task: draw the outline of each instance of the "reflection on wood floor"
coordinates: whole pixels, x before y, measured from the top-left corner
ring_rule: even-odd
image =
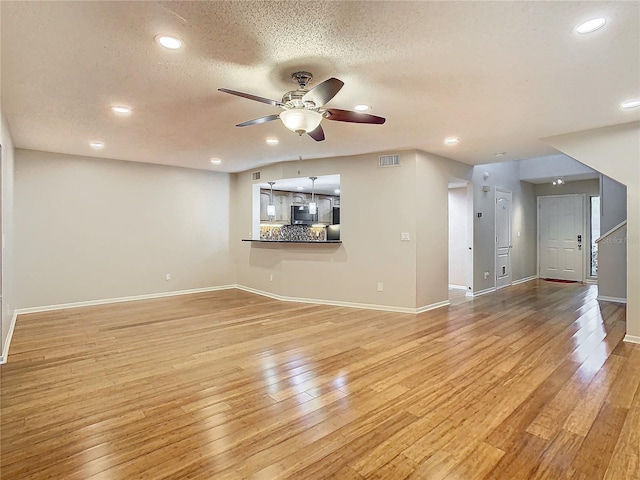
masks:
[[[640,479],[640,346],[620,342],[625,332],[625,307],[596,301],[596,287],[533,281],[451,306],[417,315],[281,302],[235,290],[20,316],[17,324],[7,365],[1,366],[1,470],[3,479],[173,479],[404,479]]]

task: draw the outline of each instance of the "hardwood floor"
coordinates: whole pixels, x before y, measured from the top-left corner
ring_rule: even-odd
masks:
[[[1,367],[1,479],[125,480],[138,479],[405,479],[550,479],[613,480],[640,479],[640,345],[623,344],[625,307],[596,301],[595,286],[532,281],[469,301],[417,315],[281,302],[235,290],[20,316],[17,323],[8,363]]]

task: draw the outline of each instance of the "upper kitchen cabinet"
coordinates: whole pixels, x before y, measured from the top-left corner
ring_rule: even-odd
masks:
[[[321,196],[316,196],[316,200],[318,212],[318,222],[324,224],[333,224],[333,198],[328,196]]]

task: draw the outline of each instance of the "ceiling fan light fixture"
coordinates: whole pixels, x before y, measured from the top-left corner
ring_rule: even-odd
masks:
[[[360,112],[364,112],[370,110],[371,107],[368,105],[364,104],[354,105],[354,110]]]
[[[286,128],[301,135],[301,134],[310,132],[317,128],[323,117],[318,111],[301,108],[292,108],[292,109],[282,111],[279,116]]]

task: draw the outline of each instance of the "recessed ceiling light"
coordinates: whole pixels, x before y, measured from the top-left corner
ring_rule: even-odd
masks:
[[[104,143],[100,141],[91,141],[89,144],[91,148],[96,149],[101,149],[104,147]]]
[[[131,113],[131,108],[126,106],[120,105],[116,105],[111,107],[111,109],[114,113],[123,114],[127,114]]]
[[[302,191],[304,188],[305,187],[299,186],[297,188],[298,191]]]
[[[269,145],[275,145],[279,144],[279,140],[276,138],[271,137],[266,139],[266,143]]]
[[[575,28],[576,32],[579,33],[584,34],[593,32],[603,27],[607,23],[607,19],[603,17],[592,19],[583,23],[579,25]]]
[[[624,109],[630,109],[640,107],[640,100],[630,100],[625,102],[624,102],[619,106]]]
[[[449,137],[444,140],[444,142],[445,144],[450,145],[454,145],[458,143],[459,141],[459,139],[455,137]]]
[[[209,161],[213,164],[216,165],[220,165],[222,162],[222,160],[218,158],[213,158]]]
[[[496,157],[503,156],[507,153],[505,152],[496,152],[495,155]]]
[[[180,48],[183,46],[183,42],[180,38],[164,35],[159,35],[155,37],[155,38],[158,43],[165,48],[175,50]]]
[[[363,112],[368,111],[371,107],[368,105],[364,104],[360,104],[355,106],[354,105],[354,110],[359,112]]]
[[[334,192],[336,194],[340,194],[340,189],[335,189]]]

